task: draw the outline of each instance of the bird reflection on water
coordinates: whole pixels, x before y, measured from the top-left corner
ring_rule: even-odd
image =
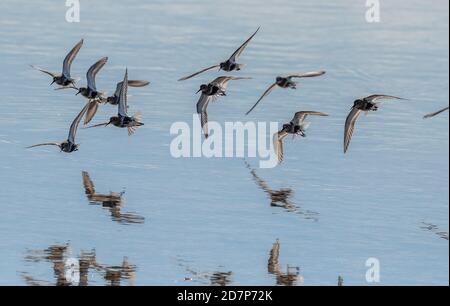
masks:
[[[124,192],[119,193],[111,192],[108,194],[102,194],[96,193],[93,181],[91,179],[88,172],[84,171],[82,173],[83,184],[85,191],[87,197],[90,203],[94,205],[101,205],[105,208],[108,208],[111,214],[111,219],[116,222],[127,225],[132,224],[141,224],[145,222],[145,218],[141,216],[134,213],[122,213],[121,210],[123,203],[122,197]]]
[[[443,232],[445,231],[440,230],[438,226],[434,224],[430,223],[423,222],[421,226],[421,229],[432,232],[433,233],[441,238],[445,240],[449,240],[449,236],[448,232]]]
[[[188,281],[197,282],[202,285],[221,286],[228,286],[232,284],[233,271],[222,272],[224,271],[204,272],[200,272],[191,268],[185,260],[178,258],[178,266],[183,267],[185,271],[190,275],[186,277],[185,276],[184,281]]]
[[[277,241],[273,244],[268,261],[268,273],[274,275],[276,278],[276,285],[286,286],[290,286],[303,285],[303,278],[300,274],[300,267],[293,267],[288,265],[286,273],[281,271],[279,262],[280,244],[278,238]]]
[[[112,266],[102,264],[97,261],[95,251],[81,251],[79,255],[75,259],[71,255],[71,249],[69,244],[64,245],[53,245],[43,250],[30,250],[25,257],[25,261],[34,264],[45,262],[53,264],[54,281],[38,280],[26,272],[20,274],[27,285],[34,286],[88,286],[92,282],[96,283],[96,275],[100,275],[106,285],[115,286],[120,286],[125,279],[130,286],[134,284],[136,270],[136,266],[129,263],[128,259],[124,257],[122,265]],[[69,271],[70,266],[69,263],[73,263],[74,261],[78,263],[78,267]],[[67,273],[74,272],[74,274]]]
[[[261,189],[269,196],[271,201],[270,205],[273,207],[277,207],[282,208],[290,212],[298,214],[309,220],[318,221],[318,217],[319,213],[313,211],[305,210],[291,202],[290,200],[294,195],[294,191],[289,188],[283,188],[276,190],[270,188],[266,181],[259,177],[254,169],[246,162],[246,166],[249,170],[254,180]]]

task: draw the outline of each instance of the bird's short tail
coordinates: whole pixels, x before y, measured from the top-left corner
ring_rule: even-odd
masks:
[[[129,127],[128,128],[128,135],[130,136],[134,134],[138,127],[145,125],[142,122],[142,113],[140,112],[138,112],[133,116],[134,120],[134,125]]]

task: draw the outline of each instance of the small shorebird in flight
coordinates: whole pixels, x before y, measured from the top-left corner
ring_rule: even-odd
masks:
[[[383,95],[375,94],[355,100],[350,112],[347,118],[345,123],[344,142],[344,153],[346,153],[350,144],[351,139],[354,131],[355,124],[361,112],[363,112],[367,115],[369,111],[377,111],[379,107],[381,100],[387,99],[391,99],[404,100],[404,99],[398,97],[387,95]]]
[[[431,118],[438,115],[443,112],[448,110],[449,108],[448,106],[436,112],[431,113],[427,114],[423,117],[424,119]]]
[[[88,127],[90,128],[102,126],[107,126],[110,124],[120,128],[128,128],[128,135],[132,135],[136,130],[140,126],[144,125],[141,121],[141,116],[140,112],[136,113],[133,117],[130,117],[127,112],[128,107],[127,103],[128,81],[128,70],[127,68],[120,92],[118,104],[118,115],[110,118],[108,122]]]
[[[96,78],[97,73],[102,69],[107,62],[108,61],[108,57],[104,57],[95,63],[95,64],[90,67],[86,75],[87,81],[87,87],[82,87],[78,88],[74,87],[73,88],[78,90],[77,95],[80,94],[86,98],[88,99],[92,99],[101,98],[103,95],[103,93],[97,91],[95,78]]]
[[[89,102],[81,111],[76,118],[75,118],[70,127],[68,139],[66,141],[58,143],[57,142],[51,143],[47,143],[39,144],[28,147],[27,148],[27,149],[36,147],[41,146],[47,146],[49,145],[58,146],[62,152],[71,153],[78,150],[79,146],[79,145],[75,143],[75,139],[78,127],[81,119],[87,110],[89,105]]]
[[[259,99],[255,104],[246,114],[246,115],[250,114],[256,106],[260,103],[262,99],[270,94],[276,87],[296,89],[297,87],[297,82],[293,81],[294,77],[295,78],[317,77],[323,75],[327,72],[323,71],[311,71],[313,72],[309,72],[291,75],[284,77],[278,76],[276,79],[275,83],[268,87],[268,88]]]
[[[311,111],[301,111],[297,112],[291,122],[283,125],[283,128],[279,132],[275,133],[273,137],[273,141],[274,149],[277,155],[279,163],[282,163],[284,156],[283,141],[290,133],[294,136],[299,135],[306,138],[306,129],[309,127],[310,123],[305,122],[306,116],[327,116],[329,115],[321,112]]]
[[[179,79],[179,81],[182,81],[187,80],[200,74],[209,70],[219,68],[219,72],[221,70],[225,71],[230,72],[235,70],[238,71],[242,69],[244,65],[243,64],[239,64],[236,62],[244,50],[255,35],[256,35],[260,28],[258,28],[255,33],[240,46],[231,56],[228,60],[204,69],[191,75]]]
[[[74,86],[76,80],[72,78],[70,72],[72,63],[77,55],[83,44],[83,40],[79,41],[73,48],[66,56],[63,63],[63,67],[62,74],[59,74],[47,71],[32,65],[30,66],[33,68],[51,76],[52,80],[51,86],[55,83],[63,87]]]
[[[207,139],[208,135],[208,119],[207,108],[210,101],[215,101],[218,97],[222,96],[226,96],[226,92],[227,86],[229,81],[234,80],[249,79],[251,78],[241,77],[226,76],[222,76],[217,78],[208,84],[202,84],[199,89],[197,93],[201,92],[202,93],[198,101],[197,106],[197,113],[200,115],[201,125]]]
[[[120,92],[122,88],[123,83],[122,81],[118,83],[117,82],[116,89],[114,95],[107,97],[106,100],[101,101],[113,105],[117,105],[119,104]],[[128,86],[131,87],[144,87],[150,84],[150,82],[141,80],[129,80],[128,82]]]

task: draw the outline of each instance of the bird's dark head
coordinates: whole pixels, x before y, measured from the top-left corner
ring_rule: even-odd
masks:
[[[354,106],[360,105],[365,102],[361,99],[358,99],[354,101]]]
[[[197,93],[206,91],[208,87],[208,85],[204,84],[203,83],[200,87],[200,88],[197,92]]]
[[[221,63],[220,64],[220,69],[224,69],[226,67],[227,63],[228,62],[223,62]]]
[[[283,124],[283,126],[282,130],[286,131],[287,132],[291,131],[291,124]]]
[[[79,88],[76,94],[77,95],[81,94],[83,95],[87,93],[87,88],[82,88],[84,87],[80,88]]]
[[[276,79],[277,84],[278,83],[283,82],[285,78],[281,77],[282,76],[278,76]]]

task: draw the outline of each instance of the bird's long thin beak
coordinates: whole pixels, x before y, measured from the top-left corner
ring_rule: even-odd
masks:
[[[53,80],[50,85],[50,86],[54,84],[55,82],[55,80]]]
[[[202,90],[200,89],[195,93],[197,94]]]

